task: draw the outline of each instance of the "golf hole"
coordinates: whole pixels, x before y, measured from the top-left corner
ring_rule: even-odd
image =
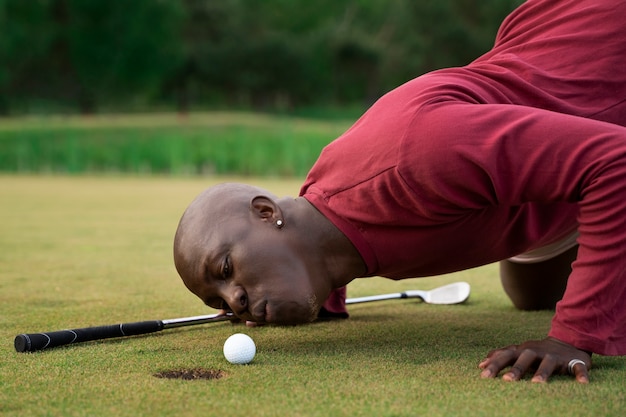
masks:
[[[194,369],[186,369],[168,370],[159,372],[152,375],[158,378],[176,379],[189,380],[196,380],[200,379],[209,380],[219,379],[227,375],[221,370],[197,368]]]

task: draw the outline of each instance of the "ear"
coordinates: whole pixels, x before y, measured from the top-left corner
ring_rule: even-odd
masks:
[[[263,221],[267,222],[271,224],[275,224],[279,220],[283,221],[283,215],[281,210],[277,203],[271,199],[265,196],[257,196],[252,199],[250,206],[251,211]]]

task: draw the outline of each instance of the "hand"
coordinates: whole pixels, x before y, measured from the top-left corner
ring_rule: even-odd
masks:
[[[230,319],[231,324],[238,324],[243,323],[243,320],[233,315]],[[245,323],[247,327],[252,327],[261,326],[264,324],[257,323],[253,321],[245,321]],[[232,311],[229,310],[221,309],[219,310],[218,310],[217,314],[224,315]]]
[[[495,378],[505,368],[511,366],[509,370],[503,374],[502,379],[506,381],[518,381],[530,370],[536,370],[531,381],[541,383],[546,382],[551,375],[560,374],[572,374],[579,383],[589,383],[588,371],[591,367],[591,358],[589,354],[557,339],[549,337],[543,340],[525,342],[520,345],[513,345],[491,351],[479,365],[482,370],[481,377],[486,378]],[[583,362],[576,363],[575,359]]]

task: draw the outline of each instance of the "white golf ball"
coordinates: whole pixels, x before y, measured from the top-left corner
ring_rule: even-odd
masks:
[[[232,335],[225,341],[223,349],[224,356],[230,363],[237,364],[246,364],[252,361],[256,353],[256,347],[252,338],[245,334],[239,333]]]

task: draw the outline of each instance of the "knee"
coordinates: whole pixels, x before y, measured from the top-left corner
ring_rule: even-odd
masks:
[[[575,247],[552,259],[543,262],[528,264],[513,263],[507,260],[500,262],[500,276],[503,288],[515,307],[521,310],[547,310],[554,309],[557,303],[563,296],[571,269],[571,263],[575,260],[577,253],[577,247]]]
[[[506,294],[517,309],[525,311],[548,310],[554,310],[557,302],[562,298],[562,293],[558,294],[552,292],[548,292],[539,285],[526,282],[521,282],[509,273],[502,270],[509,270],[501,267],[501,283]]]

